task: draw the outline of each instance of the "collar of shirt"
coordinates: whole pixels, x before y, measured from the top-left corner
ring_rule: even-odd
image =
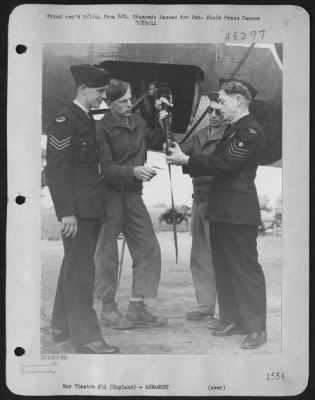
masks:
[[[225,130],[223,138],[227,138],[236,133],[239,127],[241,127],[245,122],[246,124],[249,120],[253,119],[253,116],[249,113],[247,113],[245,114],[232,124],[227,124],[227,126]]]
[[[78,101],[76,99],[72,102],[75,104],[88,116],[89,119],[90,117],[90,111],[83,105]]]
[[[247,111],[241,114],[236,118],[229,123],[232,125],[234,125],[237,121],[246,116],[250,114],[249,111]]]
[[[107,119],[113,128],[127,128],[131,130],[131,131],[135,129],[139,124],[139,119],[135,114],[131,114],[129,117],[123,118],[118,118],[111,112],[107,117]]]
[[[210,128],[209,126],[208,136],[208,140],[211,141],[218,140],[222,138],[225,130],[226,126],[224,123],[221,127],[215,130],[215,133],[210,131],[212,130]]]
[[[199,131],[195,134],[197,139],[198,137],[200,142],[201,146],[205,146],[207,144],[211,142],[217,141],[222,139],[224,131],[225,125],[222,125],[221,128],[217,129],[216,130],[215,134],[211,133],[211,131],[210,126]]]

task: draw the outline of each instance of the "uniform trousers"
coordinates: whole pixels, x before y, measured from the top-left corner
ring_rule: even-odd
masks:
[[[222,323],[238,323],[245,334],[266,329],[266,290],[264,274],[262,268],[258,262],[257,241],[257,227],[255,226],[210,222],[210,231],[212,250],[216,279],[216,285],[219,305],[220,319]]]
[[[190,260],[190,264],[195,291],[197,301],[201,310],[209,311],[213,316],[215,312],[216,296],[216,290],[215,275],[212,257],[212,252],[210,242],[209,221],[204,218],[207,210],[208,204],[208,200],[198,200],[194,199],[193,203],[191,219],[191,225],[192,243]]]
[[[52,327],[56,329],[60,329],[69,334],[71,340],[74,345],[83,345],[96,340],[102,340],[102,336],[96,313],[93,307],[93,296],[95,272],[94,255],[98,236],[101,224],[100,220],[89,218],[78,219],[78,231],[74,238],[69,238],[62,236],[64,249],[64,257],[59,276],[52,317]]]
[[[132,287],[131,296],[137,298],[153,298],[157,297],[157,291],[160,280],[161,268],[161,254],[160,247],[155,234],[150,216],[144,204],[140,193],[108,189],[107,194],[107,199],[108,221],[102,226],[97,245],[95,259],[96,268],[95,297],[103,301],[103,303],[114,303],[117,290],[117,284],[119,261],[118,242],[117,244],[118,235],[122,232],[124,235],[133,261],[132,270]]]

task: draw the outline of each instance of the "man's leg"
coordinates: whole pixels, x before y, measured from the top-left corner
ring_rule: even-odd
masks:
[[[63,238],[67,250],[66,255],[66,261],[64,273],[63,289],[71,339],[74,345],[81,345],[98,340],[102,340],[102,335],[93,306],[91,295],[93,293],[94,279],[95,274],[94,265],[95,238],[94,234],[95,230],[95,223],[99,224],[98,220],[88,219],[79,219],[78,224],[78,232],[74,238]]]
[[[63,280],[62,284],[63,290],[63,296],[66,312],[70,338],[75,347],[78,352],[91,353],[111,354],[119,352],[119,349],[108,345],[104,342],[101,331],[93,305],[93,292],[95,272],[94,259],[95,246],[100,226],[100,222],[95,219],[78,219],[78,231],[74,238],[69,238],[63,237],[65,252],[65,256],[62,273]]]
[[[264,274],[262,269],[258,261],[257,242],[257,228],[253,226],[237,225],[231,225],[226,227],[225,237],[229,239],[229,246],[228,261],[231,269],[233,285],[239,312],[242,328],[245,333],[249,333],[255,331],[266,330],[266,290]]]
[[[212,252],[216,281],[216,287],[218,299],[220,318],[222,325],[239,324],[239,316],[231,273],[228,256],[230,251],[228,239],[225,235],[224,228],[226,224],[223,224],[210,221],[210,233]]]
[[[191,229],[192,237],[192,243],[190,260],[190,264],[195,291],[198,304],[198,308],[186,314],[187,319],[200,319],[207,316],[213,316],[215,312],[216,294],[215,276],[212,257],[212,253],[210,243],[209,220],[205,220],[205,214],[207,207],[207,201],[200,202],[194,201],[192,211]]]
[[[107,195],[108,214],[109,218],[108,222],[104,223],[101,228],[97,243],[95,257],[96,274],[95,287],[95,298],[101,300],[105,303],[114,303],[117,289],[118,267],[118,247],[117,243],[118,237],[122,229],[122,222],[124,210],[124,202],[122,193],[111,190],[108,190]]]
[[[64,276],[66,257],[64,256],[59,274],[54,303],[52,315],[51,325],[54,331],[60,330],[59,334],[53,334],[56,341],[66,340],[69,335],[68,321],[67,317],[65,301],[63,288]]]
[[[133,260],[132,297],[139,297],[156,298],[160,279],[161,267],[161,254],[160,247],[155,234],[150,216],[144,204],[140,194],[131,194],[127,193],[127,212],[125,217],[123,230],[129,250]]]
[[[126,207],[123,193],[110,190],[109,189],[107,195],[108,213],[109,219],[107,223],[103,224],[99,236],[96,249],[95,259],[96,269],[95,292],[95,298],[102,300],[102,311],[100,315],[101,321],[106,325],[114,329],[131,329],[135,326],[125,318],[118,309],[118,306],[115,301],[118,282],[118,271],[119,255],[117,242],[118,236],[121,232],[123,228],[123,222]]]
[[[167,323],[167,319],[163,317],[154,316],[145,308],[143,298],[156,298],[160,279],[161,267],[161,256],[160,247],[155,234],[150,216],[144,204],[140,194],[127,193],[126,197],[128,209],[124,223],[123,232],[125,235],[129,250],[133,260],[132,296],[126,317],[136,325],[155,326],[159,326]]]
[[[240,319],[240,323],[243,333],[248,333],[240,347],[247,349],[252,349],[261,346],[267,340],[266,327],[266,290],[264,274],[258,261],[257,244],[257,227],[253,226],[237,225],[230,225],[226,224],[224,228],[224,237],[226,241],[226,251],[228,263],[230,267],[236,302],[238,308]]]

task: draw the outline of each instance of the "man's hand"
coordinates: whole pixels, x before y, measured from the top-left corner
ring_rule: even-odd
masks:
[[[163,120],[170,114],[165,110],[161,110],[159,113],[159,123],[162,128],[163,128]],[[171,121],[170,122],[171,124]]]
[[[164,110],[163,108],[163,104],[164,104],[168,107],[172,107],[172,104],[164,97],[160,97],[157,101],[156,99],[155,106],[156,108],[159,112],[159,118],[158,120],[161,127],[163,128],[163,121],[167,115],[170,119],[170,125],[171,123],[171,117],[168,111]]]
[[[63,217],[61,222],[62,222],[61,234],[67,237],[69,237],[74,238],[78,230],[78,224],[76,216],[66,216],[68,217]]]
[[[138,166],[133,168],[133,175],[138,179],[144,181],[150,181],[156,174],[156,170],[148,166]]]
[[[166,155],[166,161],[168,164],[181,165],[187,165],[189,160],[189,156],[185,155],[181,150],[179,145],[177,143],[173,143],[173,147],[169,147],[169,155]]]
[[[171,105],[169,101],[164,97],[161,97],[155,101],[155,107],[158,111],[162,110],[162,105],[164,104],[168,107],[172,106]]]
[[[175,146],[175,142],[174,142],[170,140],[168,140],[167,143],[163,143],[163,152],[167,155],[172,154],[169,152],[169,148],[173,148]]]

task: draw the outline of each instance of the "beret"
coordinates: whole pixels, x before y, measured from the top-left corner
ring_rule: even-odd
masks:
[[[245,95],[244,90],[244,88],[247,89],[252,98],[254,98],[258,93],[256,89],[249,83],[243,80],[231,78],[232,79],[225,79],[221,78],[219,81],[220,85],[220,88],[230,94],[235,93],[237,93]],[[224,85],[224,88],[221,87]]]
[[[96,88],[105,86],[109,83],[110,77],[109,72],[102,68],[88,64],[81,64],[75,65],[70,66],[70,71],[77,86],[83,84],[91,88]]]
[[[219,93],[217,92],[209,92],[208,96],[210,100],[218,103],[219,101]]]
[[[111,79],[107,88],[106,89],[106,94],[107,100],[112,101],[114,101],[124,96],[127,91],[129,87],[128,83],[121,80],[113,79]]]

